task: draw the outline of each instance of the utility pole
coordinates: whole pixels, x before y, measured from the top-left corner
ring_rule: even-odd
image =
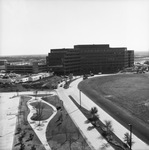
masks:
[[[129,124],[130,130],[130,150],[131,150],[132,144],[132,126],[133,125]]]
[[[80,108],[81,106],[81,90],[79,91],[80,95]]]

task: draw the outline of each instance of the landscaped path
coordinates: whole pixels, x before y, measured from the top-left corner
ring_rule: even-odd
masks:
[[[129,130],[128,130],[118,122],[112,117],[103,110],[91,100],[84,94],[81,91],[81,105],[88,110],[89,110],[93,107],[97,107],[100,118],[101,121],[104,122],[104,120],[108,120],[112,121],[112,124],[115,132],[114,132],[123,142],[124,135],[127,131],[129,134]],[[67,94],[71,95],[80,105],[80,90],[79,92],[78,87],[79,81],[80,83],[83,79],[81,78],[75,81],[70,84],[70,88],[67,90]],[[149,150],[149,145],[148,145],[142,141],[137,137],[133,134],[132,133],[132,138],[135,143],[134,144],[132,147],[133,150]],[[100,76],[102,76],[101,74]]]
[[[36,97],[36,100],[35,97],[31,97],[31,101],[30,99],[27,104],[29,109],[30,109],[30,112],[27,118],[28,121],[34,131],[45,148],[47,150],[51,150],[51,149],[47,141],[46,136],[46,130],[47,126],[51,119],[55,116],[57,112],[56,108],[52,105],[48,103],[41,99],[41,97]],[[31,105],[30,104],[35,102],[41,102],[46,104],[53,108],[53,114],[49,117],[51,118],[45,119],[47,120],[40,121],[40,125],[39,126],[39,121],[35,121],[31,120],[31,118],[36,111],[34,107]]]
[[[104,144],[107,144],[107,141],[105,139],[101,138],[101,136],[100,134],[95,128],[90,131],[89,132],[88,127],[92,126],[92,124],[91,123],[87,124],[85,122],[87,119],[83,114],[71,100],[68,96],[70,95],[69,90],[64,89],[59,87],[56,91],[57,92],[59,97],[63,102],[63,104],[67,112],[73,121],[80,131],[82,135],[85,139],[88,144],[92,150],[100,150],[102,149]],[[105,149],[107,150],[115,150],[110,146]],[[74,90],[73,92],[75,92]]]
[[[8,92],[0,93],[0,150],[11,150],[13,145],[13,141],[16,127],[18,111],[20,96],[21,95],[25,95],[27,96],[35,93],[31,91],[28,92],[19,92],[19,96],[17,96],[16,92]],[[49,91],[39,91],[38,94],[55,94],[55,92]],[[41,140],[43,135],[42,135],[38,138]],[[56,109],[51,106],[54,110]],[[44,127],[45,129],[45,126]]]
[[[80,78],[70,84],[70,88],[68,89],[64,89],[60,87],[56,90],[61,100],[63,100],[65,108],[76,125],[79,129],[91,148],[96,150],[100,150],[103,144],[108,142],[103,139],[100,138],[101,136],[97,130],[95,129],[88,131],[87,128],[93,125],[89,124],[85,124],[86,118],[82,113],[75,105],[71,100],[69,97],[70,94],[80,105],[80,95],[79,91],[77,87],[78,83],[82,81],[82,78]],[[0,93],[0,111],[1,109],[0,118],[0,127],[1,131],[0,132],[0,149],[5,150],[11,150],[12,148],[15,129],[15,126],[17,121],[17,117],[19,102],[20,97],[13,95],[17,93],[12,92],[14,93]],[[97,107],[100,117],[101,121],[107,120],[111,120],[112,122],[115,133],[122,141],[125,134],[123,133],[130,132],[109,115],[105,112],[91,100],[85,95],[81,92],[81,106],[82,106],[89,110],[93,107]],[[147,145],[133,134],[132,138],[135,143],[132,147],[133,150],[149,150],[149,146]],[[47,142],[43,136],[40,131],[45,134],[46,124],[45,126],[45,121],[41,131],[38,127],[40,133],[38,134],[41,141],[45,146],[46,147],[50,149],[50,148],[51,147],[47,146]],[[33,92],[20,92],[19,95],[24,95],[33,94]],[[37,93],[40,94],[49,94],[51,93],[43,91],[42,93],[41,91]],[[109,147],[105,149],[107,150],[111,150],[114,148],[110,147]],[[35,125],[33,121],[29,120],[30,123]],[[31,114],[36,111],[33,109]],[[35,131],[38,128],[34,128]]]

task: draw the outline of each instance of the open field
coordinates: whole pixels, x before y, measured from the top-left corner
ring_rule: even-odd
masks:
[[[133,132],[140,138],[149,144],[149,112],[149,80],[149,74],[123,74],[119,75],[116,75],[97,78],[93,78],[88,80],[85,80],[79,84],[79,88],[89,97],[97,104],[106,111],[117,120],[127,128],[129,129],[129,128],[128,124],[132,124],[133,128]]]

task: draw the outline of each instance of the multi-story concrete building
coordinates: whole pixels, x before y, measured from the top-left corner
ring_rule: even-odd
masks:
[[[110,48],[108,44],[103,44],[105,45],[76,45],[75,44],[74,49],[53,49],[52,48],[51,53],[49,53],[46,59],[47,61],[47,65],[51,68],[56,72],[60,74],[67,74],[71,73],[76,74],[86,74],[91,72],[96,73],[101,72],[105,73],[109,73],[118,72],[118,71],[123,69],[124,68],[133,66],[134,62],[134,51],[130,51],[125,48]],[[59,67],[61,66],[60,70],[58,70],[58,65]]]
[[[64,66],[64,58],[67,52],[72,50],[74,49],[67,49],[63,48],[65,49],[51,49],[51,54],[50,52],[46,58],[47,65],[50,66],[49,70],[53,70],[55,73],[60,74],[64,74],[64,69],[65,71]]]
[[[46,64],[42,64],[37,62],[29,63],[24,63],[20,62],[22,63],[16,63],[18,64],[14,63],[16,64],[12,63],[6,64],[6,72],[10,73],[11,72],[22,74],[30,74],[42,72],[47,72],[48,70],[47,66]]]

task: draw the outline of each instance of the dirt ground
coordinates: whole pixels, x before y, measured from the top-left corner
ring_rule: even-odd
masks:
[[[148,87],[149,83],[148,77],[149,79],[149,74],[121,74],[121,75],[101,77],[99,78],[94,78],[87,80],[85,80],[79,84],[79,88],[89,97],[97,104],[101,107],[117,120],[127,128],[129,129],[129,128],[128,124],[132,124],[133,128],[133,132],[140,138],[149,144],[149,112],[149,85]]]

